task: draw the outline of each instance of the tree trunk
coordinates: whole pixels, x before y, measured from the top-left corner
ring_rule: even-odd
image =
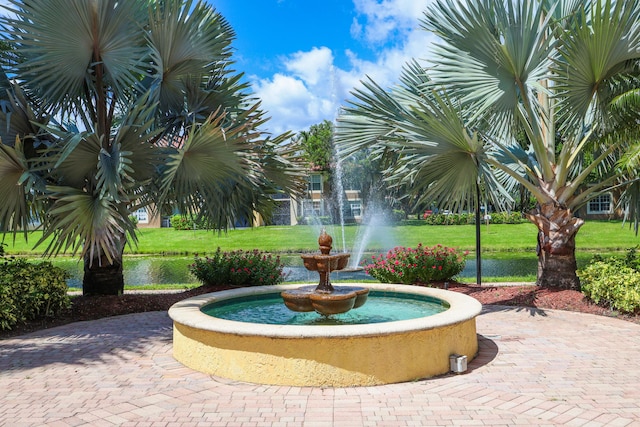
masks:
[[[567,289],[580,289],[580,283],[576,273],[577,267],[575,252],[575,237],[579,229],[584,223],[582,219],[574,216],[570,210],[555,203],[546,203],[527,215],[528,219],[538,227],[537,246],[538,263],[537,282],[538,286]]]
[[[107,257],[101,249],[95,254],[93,258],[87,253],[84,258],[83,295],[122,295],[124,291],[123,260],[124,244],[125,240],[123,235],[119,240],[119,244],[117,256],[112,257],[112,262],[110,263]]]

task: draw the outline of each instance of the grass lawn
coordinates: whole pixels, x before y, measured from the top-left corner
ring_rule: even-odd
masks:
[[[194,231],[177,231],[171,228],[157,229],[141,229],[138,235],[139,241],[137,247],[126,249],[126,255],[181,255],[190,257],[194,254],[213,253],[219,246],[223,251],[260,249],[272,253],[294,253],[318,251],[317,238],[320,230],[311,226],[271,226],[258,228],[231,230],[226,233],[200,230]],[[470,251],[470,260],[475,256],[475,229],[474,225],[448,226],[408,225],[379,227],[366,245],[366,252],[379,252],[394,246],[414,247],[420,243],[429,246],[439,244]],[[517,260],[525,258],[535,260],[536,229],[531,223],[513,225],[490,224],[481,226],[483,258]],[[617,253],[640,244],[640,240],[633,231],[618,221],[588,221],[577,234],[577,255],[579,263],[583,265],[595,253]],[[32,232],[27,243],[22,235],[18,235],[14,245],[11,234],[5,236],[6,250],[9,255],[25,255],[31,257],[40,257],[45,246],[34,249],[33,245],[40,237],[40,232]],[[346,226],[344,237],[346,248],[352,253],[362,241],[363,227]],[[536,277],[532,276],[494,277],[483,276],[484,282],[534,282]],[[327,230],[333,237],[334,251],[341,251],[343,247],[342,229],[328,225]],[[159,285],[149,284],[153,289],[194,287],[193,284]],[[65,263],[64,258],[55,262]]]
[[[138,245],[125,250],[127,254],[177,254],[186,255],[212,253],[219,247],[224,251],[260,249],[271,253],[302,252],[316,251],[319,229],[309,226],[271,226],[255,228],[232,230],[225,233],[201,230],[193,231],[177,231],[171,228],[155,229],[140,229],[138,236]],[[449,226],[408,225],[378,227],[366,245],[366,251],[378,251],[396,246],[414,247],[420,243],[429,246],[439,244],[471,251],[475,251],[475,227],[471,225]],[[588,221],[579,231],[576,240],[577,252],[618,252],[640,244],[640,238],[619,221]],[[536,244],[536,227],[529,223],[512,225],[493,224],[481,228],[482,252],[534,252]],[[40,255],[46,246],[33,247],[40,237],[41,232],[32,232],[26,242],[22,235],[18,235],[14,244],[11,234],[4,237],[7,253],[19,255]],[[347,249],[352,253],[362,240],[362,227],[346,225],[344,237]],[[333,236],[334,251],[343,249],[342,231],[339,227],[329,226],[326,231]]]

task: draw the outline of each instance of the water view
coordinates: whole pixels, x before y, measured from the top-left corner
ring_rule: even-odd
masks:
[[[193,261],[193,257],[179,256],[130,256],[125,258],[124,273],[126,286],[138,286],[150,284],[172,284],[197,283],[196,279],[189,274],[188,267]],[[537,260],[534,254],[530,254],[525,257],[510,259],[491,259],[488,254],[482,261],[482,277],[494,277],[536,275]],[[303,266],[301,259],[297,256],[281,257],[287,266],[284,270],[286,277],[285,282],[317,282],[317,273],[307,271]],[[63,268],[69,272],[71,277],[68,281],[69,288],[82,288],[83,264],[76,259],[62,258],[52,259],[54,264]],[[346,271],[334,272],[330,275],[332,281],[370,280],[372,278],[361,271]],[[476,278],[475,259],[469,256],[460,277],[465,278]],[[578,267],[584,265],[591,256],[578,256]]]
[[[292,311],[283,304],[280,294],[267,294],[241,299],[241,298],[226,300],[204,306],[201,310],[206,314],[219,318],[236,321],[263,324],[288,325],[349,325],[379,323],[420,318],[443,312],[450,306],[437,298],[420,295],[404,294],[393,292],[371,291],[367,302],[363,306],[345,313],[326,316],[313,311],[309,312],[298,312]]]

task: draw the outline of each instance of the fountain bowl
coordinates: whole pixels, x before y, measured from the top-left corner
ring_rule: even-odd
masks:
[[[200,310],[209,303],[233,299],[249,299],[266,294],[276,294],[291,289],[291,285],[248,287],[205,294],[178,302],[170,308],[169,315],[173,321],[173,354],[176,359],[189,368],[209,374],[236,380],[262,384],[301,386],[331,386],[335,387],[362,386],[396,383],[437,376],[450,371],[450,355],[466,355],[468,362],[474,358],[478,349],[475,318],[481,312],[481,304],[475,299],[463,294],[439,289],[403,285],[366,283],[354,285],[375,290],[433,297],[443,301],[450,306],[446,311],[431,316],[414,319],[371,324],[347,325],[271,325],[232,321],[209,316]]]
[[[310,271],[326,271],[330,272],[342,270],[346,267],[350,256],[348,253],[340,253],[335,255],[323,254],[307,254],[301,255],[305,268]]]

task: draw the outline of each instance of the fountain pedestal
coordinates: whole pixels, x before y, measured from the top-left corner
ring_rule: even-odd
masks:
[[[316,287],[308,286],[280,293],[286,306],[292,311],[303,312],[315,311],[324,315],[340,314],[361,306],[365,303],[369,292],[367,288],[349,286],[345,287],[334,288],[330,282],[330,272],[344,269],[347,265],[350,254],[346,253],[331,255],[332,239],[323,229],[318,240],[321,254],[307,254],[301,255],[305,268],[310,271],[318,271],[320,279]]]

